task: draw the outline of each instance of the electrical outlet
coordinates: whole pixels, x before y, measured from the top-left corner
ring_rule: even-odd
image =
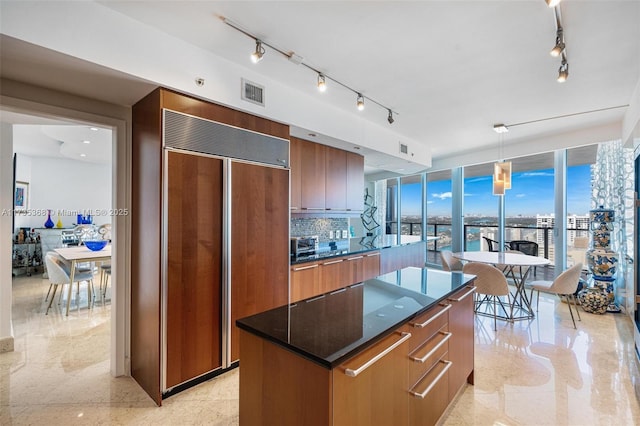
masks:
[[[346,229],[344,230],[342,230],[342,237],[343,239],[347,239],[348,237],[348,230]]]
[[[329,232],[329,239],[333,239],[334,237],[334,233],[331,229]]]
[[[336,239],[339,239],[341,234],[341,232],[339,229],[335,231]]]

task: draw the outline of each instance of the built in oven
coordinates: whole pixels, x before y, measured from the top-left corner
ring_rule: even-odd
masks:
[[[313,254],[318,250],[319,242],[319,236],[307,236],[305,237],[295,237],[291,238],[291,256],[296,257]]]

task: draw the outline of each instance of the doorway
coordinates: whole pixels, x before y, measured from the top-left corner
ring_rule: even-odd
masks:
[[[49,125],[64,123],[69,126],[96,127],[110,132],[111,143],[108,151],[111,161],[106,168],[111,186],[104,196],[109,199],[112,211],[127,212],[129,195],[128,184],[130,176],[128,154],[128,138],[125,119],[118,119],[71,109],[57,107],[47,104],[32,102],[16,101],[3,99],[3,104],[0,108],[3,128],[13,125],[8,118],[13,114],[19,114],[32,120],[29,124],[45,122]],[[112,226],[112,273],[109,288],[111,299],[100,329],[105,338],[101,344],[108,352],[107,360],[103,365],[106,374],[113,376],[130,375],[126,361],[128,350],[128,325],[125,321],[128,317],[127,295],[128,281],[125,274],[127,263],[129,218],[123,215],[110,217]],[[17,308],[19,300],[13,300],[12,287],[12,278],[7,282],[5,273],[0,281],[3,296],[0,300],[2,310],[9,313],[9,328],[14,334],[14,349],[23,343],[17,340],[28,337],[28,332],[20,335],[13,309]],[[67,318],[62,312],[59,323],[66,327],[65,331],[76,337],[81,336],[83,332],[79,322],[70,320],[73,310]],[[42,316],[41,320],[51,331],[57,325],[51,314],[47,315],[43,312],[36,312],[33,304],[31,310],[23,313],[21,322],[25,320],[24,314],[29,317]],[[42,279],[42,270],[39,276],[30,275],[31,286],[45,287],[44,300],[49,283]],[[5,241],[13,240],[15,232],[13,226],[8,227],[3,224],[2,231]],[[66,360],[60,363],[70,370],[77,360],[77,365],[82,365],[82,361],[69,354]],[[12,160],[3,154],[2,167],[13,168]],[[66,342],[63,346],[72,348],[75,342],[85,341],[85,338]],[[3,198],[3,208],[13,209],[12,202]],[[7,326],[7,314],[0,318],[0,328]],[[31,202],[36,186],[28,185],[33,192],[27,196]],[[47,184],[55,188],[56,182],[54,175]],[[7,152],[6,143],[13,145],[13,140],[7,141],[5,137],[3,152]],[[70,225],[75,222],[68,213],[66,222]],[[37,347],[45,351],[49,351],[53,348]],[[22,289],[21,297],[30,292]],[[12,251],[3,251],[3,257],[12,252]],[[44,162],[39,159],[34,162],[40,165]],[[97,325],[95,321],[90,320],[91,324]],[[28,351],[32,354],[37,353],[33,350]],[[83,174],[83,179],[90,171]],[[63,218],[63,226],[67,224]],[[61,350],[59,344],[56,350]]]

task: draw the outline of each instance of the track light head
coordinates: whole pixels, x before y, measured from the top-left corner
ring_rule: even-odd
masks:
[[[359,92],[357,95],[357,109],[360,111],[364,110],[364,98]]]
[[[565,44],[563,34],[563,30],[560,26],[557,31],[556,34],[556,38],[555,45],[551,51],[550,50],[550,55],[554,57],[559,57],[565,49]]]
[[[388,112],[388,116],[387,120],[389,124],[393,124],[394,122],[393,113],[389,108]]]
[[[326,90],[326,80],[324,75],[322,74],[318,74],[317,85],[319,91],[321,92],[325,92]]]
[[[557,80],[560,84],[566,81],[568,77],[569,73],[569,65],[567,61],[563,60],[558,72],[558,76]]]
[[[545,0],[548,6],[549,7],[551,8],[557,6],[560,2],[562,0]]]
[[[506,133],[509,131],[508,126],[502,123],[497,123],[499,124],[494,124],[493,129],[496,133]]]
[[[255,50],[251,55],[251,59],[253,63],[258,63],[263,57],[265,53],[265,50],[260,40],[256,40],[256,46]]]

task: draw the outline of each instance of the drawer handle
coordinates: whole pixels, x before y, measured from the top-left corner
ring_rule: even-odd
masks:
[[[292,270],[296,271],[300,271],[309,269],[316,268],[320,265],[317,264],[312,265],[303,267],[295,268]]]
[[[357,257],[348,258],[347,260],[349,261],[361,259],[364,257],[362,256],[355,256]]]
[[[409,392],[414,396],[424,399],[426,396],[435,386],[441,379],[451,366],[453,362],[445,360],[441,360],[439,361],[445,364],[444,368],[429,386],[421,393],[413,391]]]
[[[410,359],[417,362],[423,363],[429,358],[443,345],[451,338],[452,334],[451,332],[440,332],[444,337],[440,342],[425,355],[421,358],[410,356]]]
[[[371,257],[380,256],[380,252],[375,252],[377,253],[369,254],[366,255],[367,257]]]
[[[442,315],[448,311],[450,309],[451,309],[452,305],[448,304],[447,303],[446,307],[437,314],[432,317],[423,323],[420,324],[416,323],[411,323],[412,326],[417,328],[421,328],[425,327]]]
[[[470,287],[470,289],[468,292],[456,299],[447,299],[448,301],[455,302],[459,302],[466,298],[468,296],[472,294],[476,289],[475,285],[474,287]]]
[[[302,210],[325,210],[325,208],[317,207],[303,207]]]
[[[345,374],[350,377],[355,377],[393,350],[411,337],[411,333],[401,332],[400,334],[402,337],[396,342],[378,354],[356,369],[355,370],[348,368],[345,369]]]
[[[323,267],[325,265],[330,265],[339,263],[343,262],[343,259],[339,260],[337,260],[329,262],[327,262],[323,263]]]

